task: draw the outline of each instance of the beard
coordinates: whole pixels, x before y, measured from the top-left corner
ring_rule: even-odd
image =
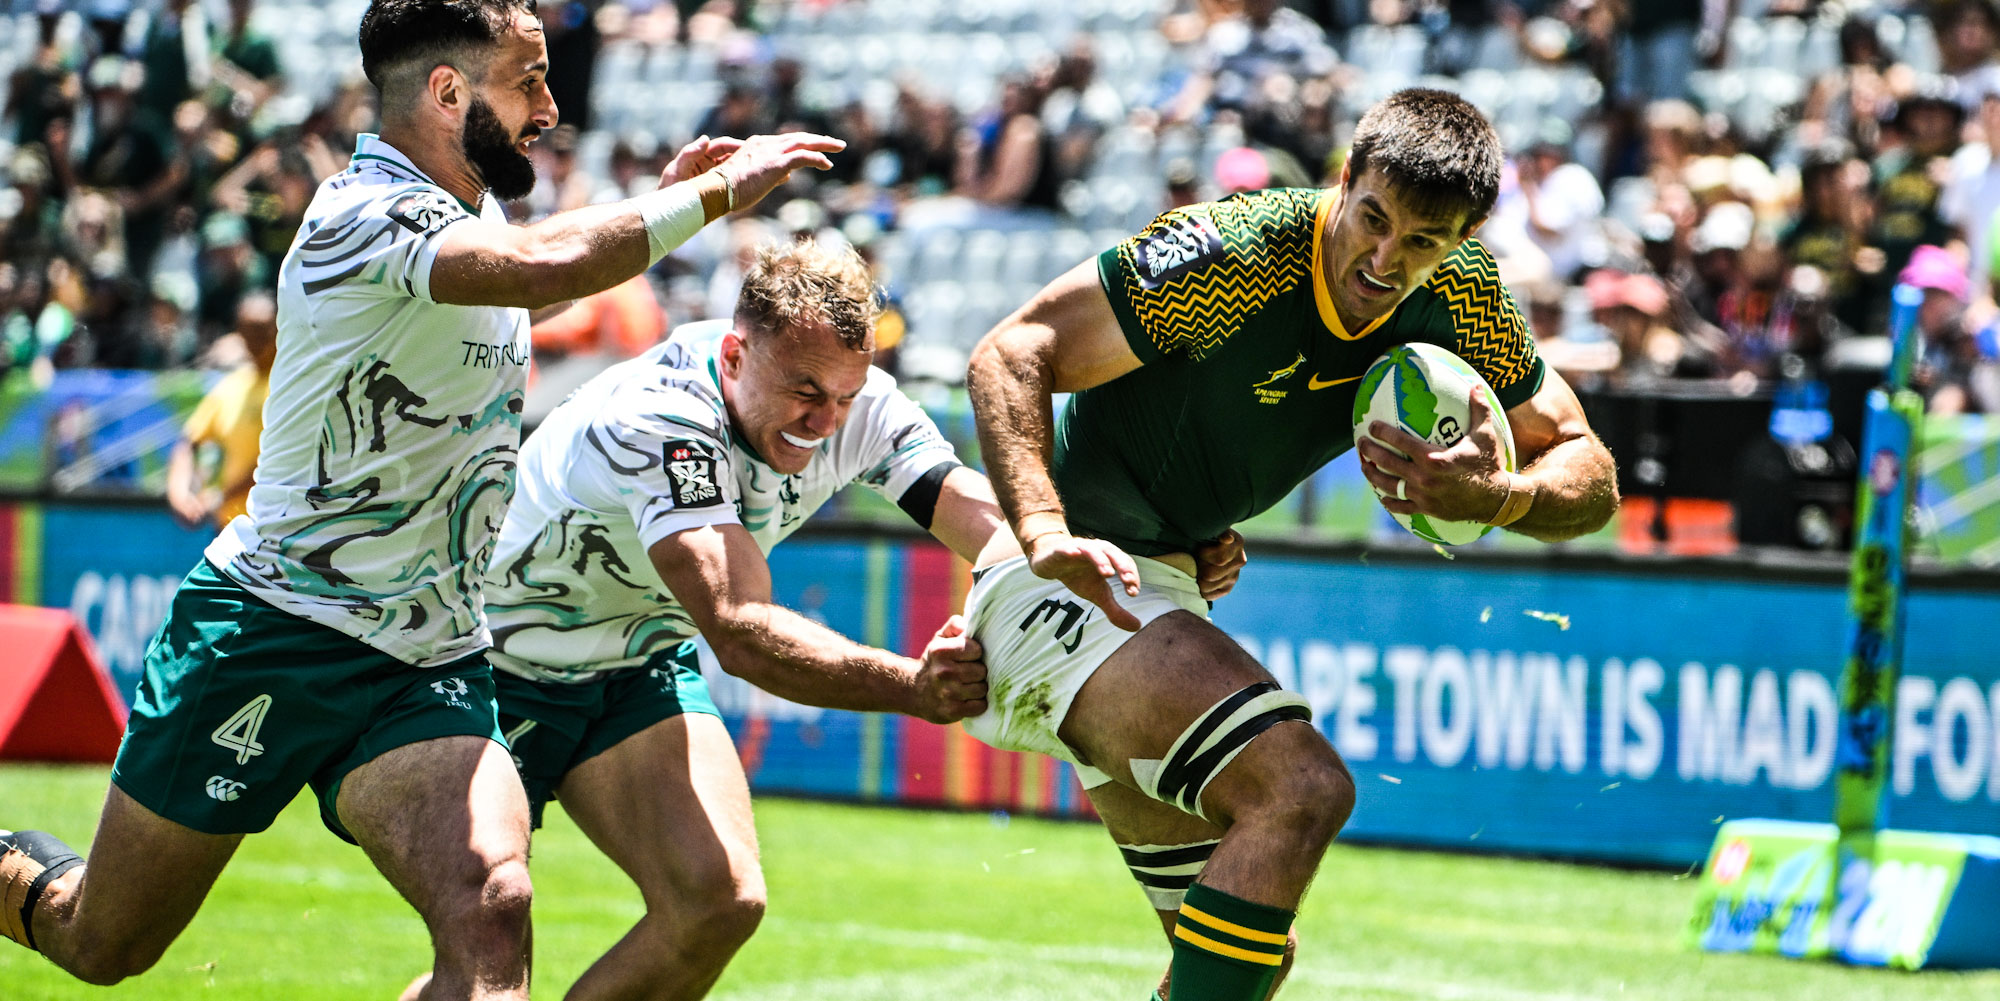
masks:
[[[515,147],[517,142],[540,135],[541,130],[530,122],[518,137],[511,137],[490,105],[475,95],[470,105],[462,137],[462,146],[468,161],[498,199],[510,201],[525,197],[535,186],[536,174],[532,161]]]

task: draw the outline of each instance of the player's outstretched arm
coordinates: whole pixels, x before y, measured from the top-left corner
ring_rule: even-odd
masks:
[[[981,713],[986,707],[985,669],[978,644],[966,636],[963,621],[954,616],[932,639],[921,662],[861,644],[772,601],[768,564],[752,537],[740,525],[726,524],[687,529],[662,539],[648,550],[655,569],[710,643],[725,670],[787,700],[829,708],[900,712],[941,724]]]
[[[1507,411],[1522,469],[1512,474],[1500,467],[1497,426],[1483,401],[1475,394],[1469,401],[1473,428],[1454,446],[1444,450],[1378,420],[1358,444],[1364,475],[1383,495],[1383,506],[1393,512],[1500,525],[1545,542],[1569,539],[1600,529],[1617,509],[1616,468],[1611,456],[1591,430],[1577,398],[1565,381],[1551,368],[1536,395]]]
[[[564,212],[530,226],[519,227],[474,220],[457,223],[445,233],[430,275],[432,299],[447,304],[540,308],[607,289],[637,275],[714,219],[757,203],[799,167],[829,168],[828,154],[844,148],[843,141],[807,132],[744,139],[698,140],[695,154],[685,148],[664,177],[661,189],[618,202]],[[706,164],[706,168],[683,178],[678,172]]]
[[[1053,450],[1052,393],[1077,391],[1107,382],[1139,367],[1142,362],[1129,346],[1097,276],[1095,261],[1086,261],[1054,281],[982,339],[972,354],[967,376],[981,447],[998,501],[1036,574],[1059,581],[1104,611],[1109,622],[1136,631],[1139,622],[1118,604],[1105,580],[1118,578],[1129,595],[1138,593],[1138,573],[1131,557],[1105,541],[1071,537],[1060,497],[1049,474]]]
[[[976,565],[980,562],[980,554],[998,538],[1004,538],[1003,545],[1013,540],[988,478],[970,467],[960,466],[950,471],[943,481],[930,527],[931,534],[960,557]]]

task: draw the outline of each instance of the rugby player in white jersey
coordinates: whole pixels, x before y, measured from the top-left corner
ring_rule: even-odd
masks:
[[[845,485],[860,484],[888,498],[955,552],[969,560],[993,539],[1011,539],[984,475],[963,466],[927,415],[870,362],[878,307],[865,264],[855,254],[803,242],[764,247],[748,271],[734,318],[685,325],[666,343],[593,379],[558,407],[522,447],[519,491],[503,527],[486,586],[501,716],[536,816],[552,798],[640,888],[647,914],[566,995],[572,1001],[618,998],[689,999],[703,996],[759,922],[766,902],[745,775],[700,674],[697,631],[723,669],[787,699],[819,706],[904,713],[935,722],[954,721],[985,709],[984,667],[956,616],[943,625],[918,660],[859,644],[775,602],[765,554]],[[1219,594],[1234,580],[1234,563],[1206,574]]]
[[[382,134],[363,136],[350,167],[320,186],[279,272],[279,337],[249,513],[231,521],[183,584],[151,646],[87,866],[57,839],[37,831],[0,834],[0,930],[84,981],[107,985],[149,969],[190,920],[244,834],[264,830],[303,786],[312,785],[328,828],[357,844],[426,921],[436,956],[423,998],[526,998],[528,977],[528,805],[498,731],[479,585],[512,489],[531,310],[618,285],[726,210],[755,202],[800,166],[824,167],[839,141],[804,135],[695,143],[680,153],[655,193],[563,214],[531,227],[508,227],[497,199],[525,196],[535,177],[523,150],[558,114],[544,81],[548,59],[532,0],[375,0],[360,25],[364,69],[381,94]]]

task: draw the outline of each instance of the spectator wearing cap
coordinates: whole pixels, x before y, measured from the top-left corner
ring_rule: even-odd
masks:
[[[1604,194],[1590,170],[1570,160],[1568,144],[1572,135],[1566,122],[1550,121],[1543,128],[1516,166],[1527,237],[1548,256],[1553,276],[1566,282],[1585,266],[1587,256],[1601,256],[1601,245],[1593,255],[1592,241],[1599,238],[1598,224],[1605,206]]]
[[[196,268],[198,288],[197,328],[204,341],[211,341],[229,331],[239,320],[238,306],[250,289],[267,286],[270,280],[262,259],[251,247],[249,227],[242,217],[228,212],[212,212],[200,228],[201,251]]]
[[[1925,295],[1917,313],[1918,356],[1912,374],[1912,387],[1924,397],[1928,414],[1947,415],[1981,411],[1983,402],[1973,392],[1974,374],[1982,359],[1976,333],[1967,325],[1967,310],[1972,290],[1964,262],[1942,246],[1917,246],[1897,280],[1922,290]]]
[[[7,176],[11,181],[11,188],[0,193],[0,259],[40,263],[61,250],[65,237],[61,223],[63,205],[54,195],[55,180],[48,157],[39,145],[29,145],[17,149],[7,163]]]
[[[1702,320],[1720,327],[1722,320],[1722,298],[1737,278],[1744,252],[1754,237],[1755,220],[1753,210],[1742,202],[1724,201],[1711,206],[1701,219],[1690,240],[1695,280],[1688,289],[1688,297]]]
[[[252,24],[256,0],[228,0],[228,24],[216,40],[212,70],[214,78],[230,88],[247,118],[283,89],[283,68],[274,41]]]
[[[1996,48],[2000,46],[2000,12],[1990,0],[1953,0],[1939,5],[1933,19],[1941,70],[1955,79],[1964,91],[1976,86],[1983,71],[1996,66]]]
[[[1938,211],[1944,180],[1949,174],[1948,158],[1957,148],[1963,113],[1948,80],[1933,79],[1901,101],[1893,121],[1901,142],[1875,159],[1877,216],[1871,243],[1886,254],[1886,271],[1891,274],[1904,267],[1917,245],[1943,245],[1952,233]],[[1886,299],[1879,310],[1886,316]]]
[[[93,138],[76,170],[76,186],[100,189],[114,195],[123,210],[130,269],[142,278],[150,275],[153,259],[164,238],[169,214],[188,176],[187,161],[173,141],[169,122],[151,109],[138,105],[135,93],[143,75],[140,66],[119,56],[102,56],[90,71],[90,90],[93,112]]]
[[[1872,213],[1868,168],[1842,145],[1827,145],[1809,153],[1801,171],[1801,212],[1779,239],[1779,248],[1793,265],[1816,269],[1825,281],[1820,293],[1836,320],[1851,330],[1862,330],[1868,308],[1862,265],[1865,256],[1880,258],[1880,250],[1870,250],[1867,239]],[[1880,261],[1870,261],[1876,271],[1880,271]]]
[[[275,301],[268,293],[258,293],[245,297],[239,306],[232,338],[240,343],[241,361],[203,397],[183,427],[182,434],[169,456],[166,491],[169,509],[184,526],[195,527],[208,523],[219,529],[245,510],[259,454],[263,406],[268,390],[268,379],[275,354],[277,330]],[[204,465],[199,454],[204,446],[215,446],[219,460]]]
[[[1614,364],[1611,373],[1618,381],[1630,384],[1645,384],[1680,373],[1686,351],[1683,338],[1662,322],[1669,306],[1665,286],[1654,276],[1603,269],[1590,274],[1583,285],[1591,305],[1593,321],[1600,326],[1617,349],[1615,358],[1607,353],[1572,352],[1564,363],[1585,368]]]
[[[13,72],[8,82],[4,106],[0,108],[0,119],[13,118],[16,123],[16,145],[21,146],[47,142],[49,126],[59,121],[66,124],[74,118],[82,87],[75,66],[58,42],[57,33],[63,6],[54,0],[43,0],[37,11],[37,42],[33,56]]]

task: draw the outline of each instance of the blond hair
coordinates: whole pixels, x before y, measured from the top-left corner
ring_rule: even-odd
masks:
[[[753,333],[774,333],[807,324],[824,323],[833,329],[844,345],[855,350],[868,350],[881,306],[867,265],[852,248],[832,249],[810,239],[762,245],[745,274],[734,317],[738,325]]]

